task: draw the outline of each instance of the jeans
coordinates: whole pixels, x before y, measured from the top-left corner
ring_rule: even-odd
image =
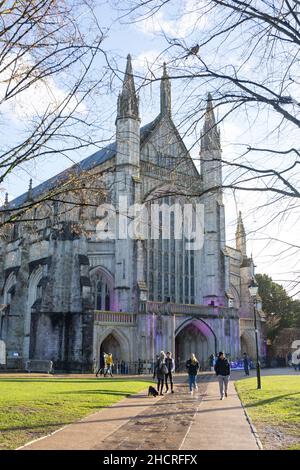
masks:
[[[197,385],[196,383],[197,379],[197,375],[190,375],[189,373],[189,386],[190,392],[192,392],[192,388],[196,389]]]
[[[104,373],[104,376],[108,375],[112,376],[112,366],[110,365],[108,365]]]
[[[224,395],[224,387],[225,389],[225,393],[227,394],[229,380],[230,376],[229,375],[227,376],[218,375],[218,380],[219,382],[220,394],[222,398]]]

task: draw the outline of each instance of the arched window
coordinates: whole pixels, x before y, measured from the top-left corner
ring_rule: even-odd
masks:
[[[162,207],[159,211],[158,215],[155,217],[153,225],[159,228],[158,237],[146,240],[145,245],[147,260],[145,263],[146,276],[146,280],[149,292],[149,300],[160,301],[167,301],[168,298],[172,302],[184,303],[191,304],[195,303],[195,256],[194,252],[186,247],[187,243],[183,229],[180,237],[178,236],[177,227],[182,227],[185,214],[184,209],[185,199],[181,199],[176,197],[165,196],[160,198],[158,203],[155,199],[153,204],[164,205],[169,211],[169,213],[163,212]],[[150,198],[147,203],[150,210],[152,202]],[[181,218],[176,218],[180,210],[181,212]],[[168,234],[166,238],[163,233]]]
[[[106,283],[105,290],[105,310],[110,310],[110,293],[108,285]]]
[[[104,273],[99,271],[96,274],[94,278],[95,305],[95,310],[103,310],[107,311],[111,310],[112,306],[112,285],[106,277]]]
[[[102,279],[101,279],[97,282],[96,295],[96,310],[102,310],[102,298],[103,300],[102,291]]]

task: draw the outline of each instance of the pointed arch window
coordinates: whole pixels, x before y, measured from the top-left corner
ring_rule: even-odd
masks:
[[[95,291],[95,310],[101,310],[110,311],[112,306],[112,293],[110,284],[104,276],[105,275],[98,274],[98,275],[95,282],[96,282]]]
[[[146,241],[147,261],[145,264],[146,280],[149,291],[149,300],[164,301],[169,298],[171,302],[188,303],[195,303],[195,257],[194,252],[186,249],[186,241],[184,232],[179,240],[175,230],[177,227],[177,223],[183,224],[184,208],[184,201],[175,197],[166,196],[159,199],[159,205],[163,204],[169,207],[173,206],[175,203],[180,205],[182,218],[180,223],[176,218],[176,212],[174,209],[170,210],[170,216],[163,216],[163,210],[160,210],[154,227],[158,229],[159,236]],[[165,228],[165,233],[170,234],[166,238],[162,236]],[[150,199],[148,202],[150,209],[152,201]]]
[[[98,282],[97,280],[96,297],[96,310],[102,310],[102,280],[101,278]]]

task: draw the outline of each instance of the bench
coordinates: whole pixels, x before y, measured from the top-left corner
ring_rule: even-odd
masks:
[[[50,360],[30,360],[26,362],[26,366],[25,368],[29,373],[34,372],[41,372],[48,373],[48,374],[53,372],[53,362]]]

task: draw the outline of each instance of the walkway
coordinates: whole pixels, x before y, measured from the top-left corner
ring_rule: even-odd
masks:
[[[230,384],[229,397],[220,402],[218,391],[218,384],[214,376],[209,374],[199,376],[199,390],[192,397],[188,392],[184,377],[180,376],[176,378],[177,383],[174,394],[169,394],[158,398],[148,397],[145,393],[129,397],[110,407],[87,417],[76,423],[67,426],[51,435],[26,445],[22,450],[132,450],[145,449],[160,450],[241,449],[258,450],[259,447],[235,390],[233,383]]]

